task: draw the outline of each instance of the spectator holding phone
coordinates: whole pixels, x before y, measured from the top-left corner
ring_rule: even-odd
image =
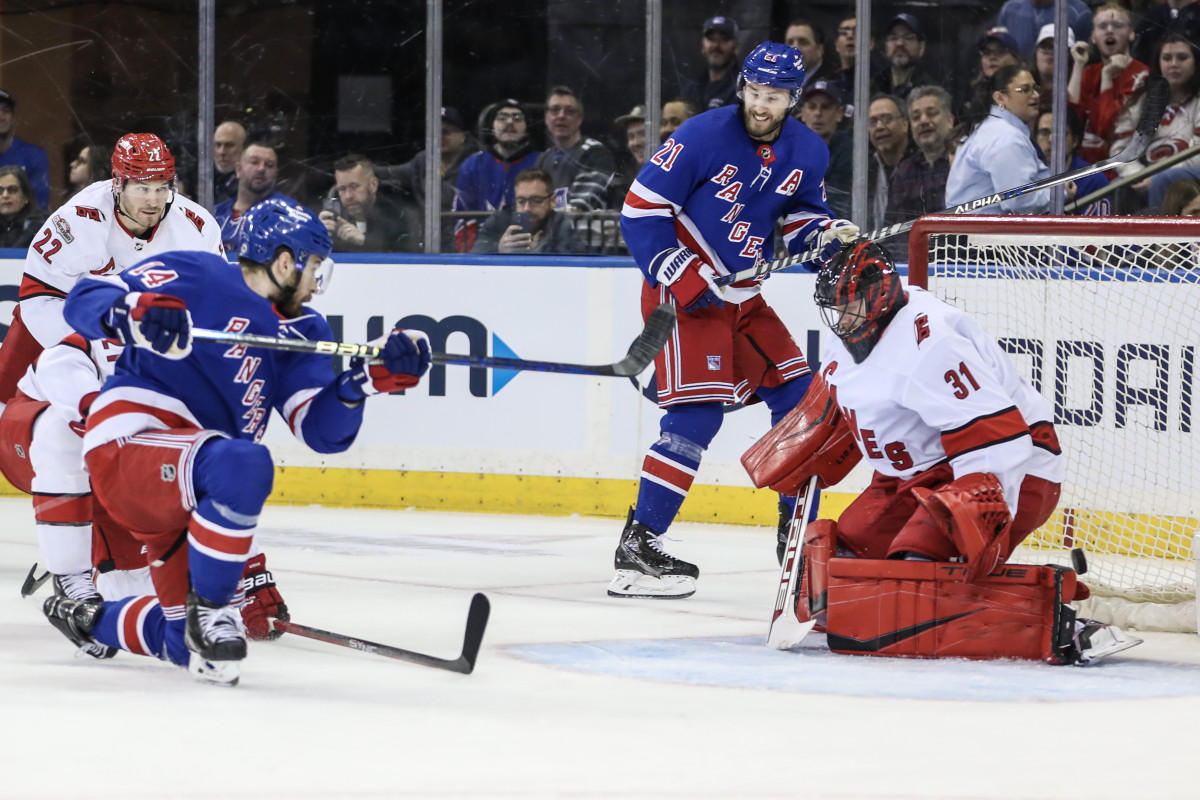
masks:
[[[585,245],[574,230],[569,219],[554,210],[553,178],[546,170],[534,167],[523,170],[514,177],[514,207],[505,207],[497,210],[481,225],[472,253],[527,254],[574,254],[586,252]]]

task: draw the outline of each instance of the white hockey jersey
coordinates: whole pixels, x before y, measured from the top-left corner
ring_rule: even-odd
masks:
[[[43,347],[50,347],[74,332],[62,318],[63,297],[83,276],[119,273],[151,255],[174,250],[202,250],[220,254],[222,250],[219,227],[210,213],[200,205],[177,194],[159,224],[141,236],[135,236],[127,230],[116,213],[111,181],[97,181],[80,191],[52,214],[34,239],[27,253],[20,294],[21,311],[24,324]]]
[[[105,379],[113,374],[116,362],[125,348],[116,341],[109,339],[88,341],[79,333],[72,333],[57,344],[44,350],[18,382],[18,389],[32,399],[50,401],[52,409],[70,423],[81,418],[79,407],[82,399],[85,395],[99,391]]]
[[[1200,95],[1195,95],[1182,105],[1168,104],[1153,138],[1140,158],[1116,165],[1115,170],[1123,177],[1138,172],[1148,164],[1179,153],[1200,142]],[[1141,115],[1145,97],[1143,92],[1135,102],[1127,104],[1118,117],[1115,129],[1116,135],[1109,152],[1114,156],[1124,150],[1132,138]],[[1194,156],[1182,162],[1177,166],[1195,166],[1200,164],[1200,156]]]
[[[874,469],[885,475],[904,479],[948,461],[957,477],[976,472],[993,472],[1002,483],[1010,510],[1015,514],[1020,488],[1026,474],[1061,483],[1065,469],[1050,424],[1053,416],[1048,402],[1018,374],[1010,358],[970,315],[941,301],[919,288],[907,287],[908,303],[896,314],[867,358],[857,365],[839,338],[831,334],[824,339],[821,371],[856,438],[861,451]]]

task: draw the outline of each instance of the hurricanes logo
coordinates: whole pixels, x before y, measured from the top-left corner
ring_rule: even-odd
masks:
[[[164,482],[173,482],[176,477],[176,467],[171,464],[163,464],[161,467],[161,477]]]
[[[27,455],[22,445],[18,444],[15,447],[16,454],[22,459],[26,459]]]

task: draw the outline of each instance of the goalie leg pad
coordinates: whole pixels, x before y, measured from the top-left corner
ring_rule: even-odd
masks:
[[[992,473],[971,473],[936,489],[920,488],[912,490],[914,495],[924,508],[953,542],[955,547],[967,560],[967,568],[963,575],[963,580],[972,581],[992,572],[999,563],[1003,554],[1009,552],[1008,539],[1011,518],[1001,484]],[[893,554],[904,548],[903,535],[892,546]]]
[[[819,375],[813,375],[811,383],[802,401],[776,424],[742,456],[741,462],[757,488],[767,486],[784,495],[794,494],[814,475],[818,475],[820,488],[826,488],[841,481],[862,457],[849,427],[832,398],[825,382]]]
[[[825,624],[827,603],[828,566],[836,547],[837,533],[837,524],[831,520],[816,520],[806,526],[804,533],[803,566],[800,590],[797,594],[796,616],[802,622],[814,619],[820,626]],[[803,524],[799,521],[795,524]]]
[[[48,401],[36,401],[19,392],[7,404],[0,415],[0,442],[4,443],[0,450],[0,473],[16,488],[26,494],[32,494],[34,470],[30,454],[35,422],[41,413],[50,405]]]
[[[1055,664],[1073,662],[1074,613],[1065,605],[1075,597],[1076,587],[1075,573],[1065,568],[1048,566],[1007,565],[972,583],[960,579],[966,565],[951,563],[833,558],[829,565],[827,634],[830,649],[837,653],[925,658],[1014,659],[1040,660]]]

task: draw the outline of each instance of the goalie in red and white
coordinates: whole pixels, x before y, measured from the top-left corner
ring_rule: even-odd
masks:
[[[791,492],[815,474],[823,487],[839,481],[860,458],[845,456],[851,439],[874,471],[871,483],[838,519],[810,522],[804,533],[804,568],[797,616],[824,624],[832,651],[924,657],[1033,658],[1058,663],[1085,663],[1141,642],[1113,627],[1076,619],[1067,602],[1085,597],[1088,589],[1068,569],[1004,564],[1023,539],[1050,519],[1058,500],[1064,468],[1049,405],[1018,373],[1005,352],[968,314],[914,287],[905,288],[887,252],[870,240],[849,244],[818,273],[815,299],[833,335],[824,341],[821,374],[798,409],[766,438],[790,443],[789,458],[779,458],[780,447],[755,446],[744,461],[755,480]]]

